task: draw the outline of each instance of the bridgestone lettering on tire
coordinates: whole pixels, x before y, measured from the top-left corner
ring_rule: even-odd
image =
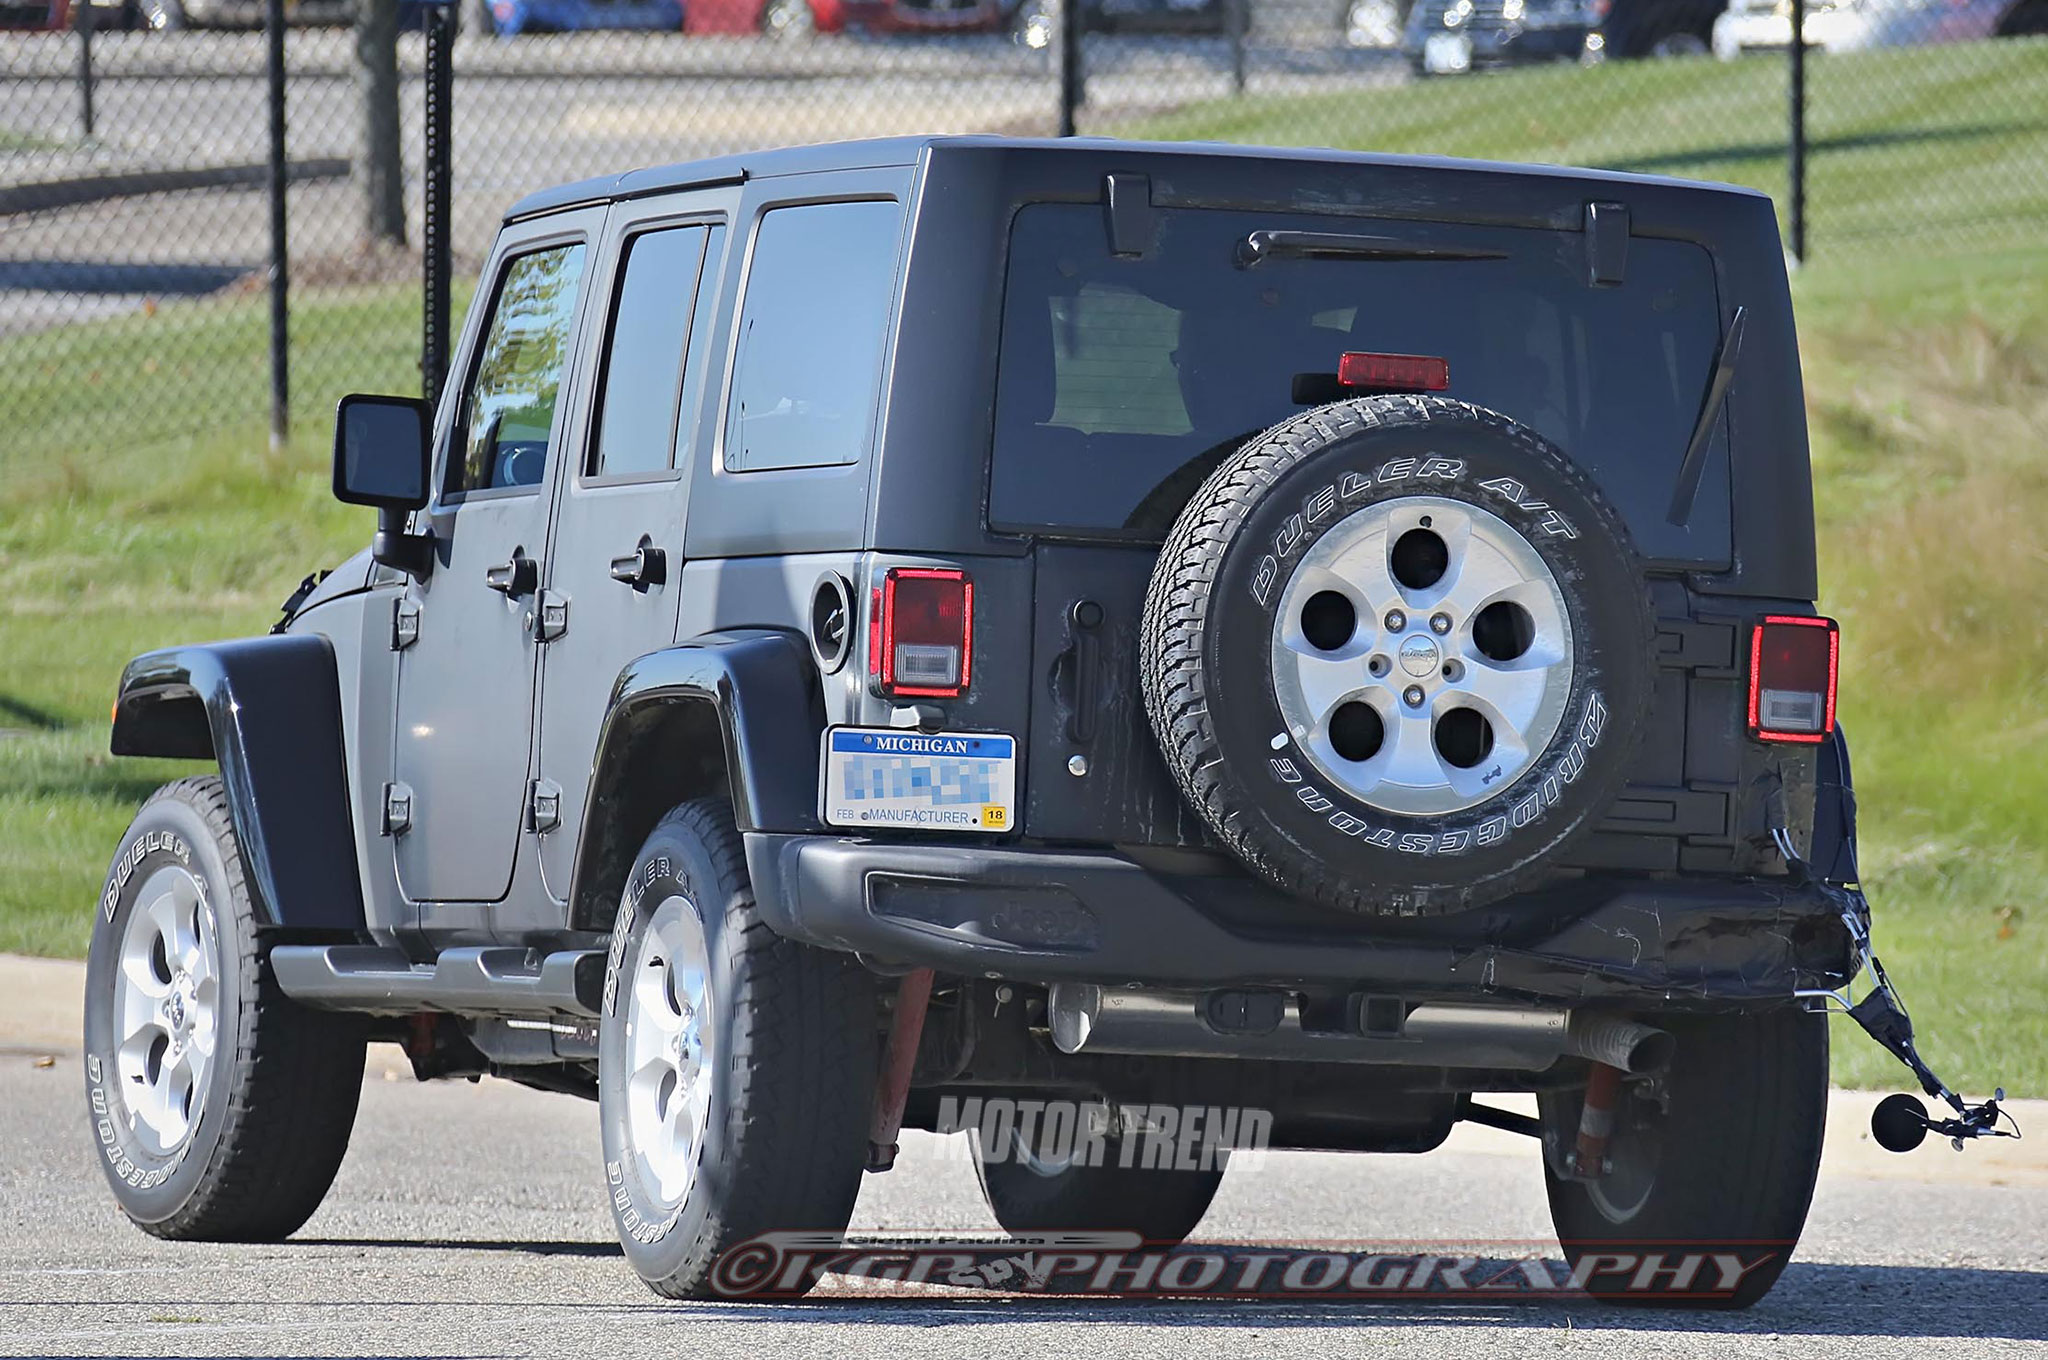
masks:
[[[626,1258],[654,1290],[674,1298],[741,1292],[735,1247],[765,1232],[843,1232],[859,1189],[876,1058],[876,1009],[870,976],[851,958],[780,938],[759,918],[729,802],[711,797],[676,807],[650,833],[632,869],[614,928],[600,1021],[599,1114],[608,1196]],[[813,1280],[777,1283],[777,1292],[802,1292]]]
[[[137,1226],[158,1238],[268,1242],[290,1235],[319,1207],[346,1153],[362,1083],[368,1029],[364,1017],[304,1009],[281,992],[271,974],[225,794],[218,776],[178,780],[159,789],[141,808],[117,853],[98,904],[86,976],[85,1070],[92,1141],[120,1206]]]
[[[1537,433],[1496,412],[1437,397],[1361,398],[1315,409],[1274,427],[1227,460],[1192,498],[1164,545],[1147,598],[1142,645],[1145,703],[1168,764],[1193,807],[1246,866],[1286,890],[1339,909],[1374,915],[1435,915],[1485,904],[1533,883],[1608,809],[1633,762],[1653,686],[1652,619],[1642,570],[1624,523],[1585,474]]]

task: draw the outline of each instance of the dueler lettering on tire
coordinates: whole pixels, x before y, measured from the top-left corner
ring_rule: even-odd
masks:
[[[1285,889],[1341,909],[1372,914],[1430,915],[1484,904],[1532,883],[1609,807],[1633,761],[1653,685],[1652,622],[1643,574],[1624,523],[1589,478],[1536,432],[1499,413],[1437,397],[1368,397],[1314,409],[1271,429],[1227,460],[1192,498],[1165,544],[1147,597],[1142,656],[1146,705],[1169,765],[1193,806],[1246,865]]]

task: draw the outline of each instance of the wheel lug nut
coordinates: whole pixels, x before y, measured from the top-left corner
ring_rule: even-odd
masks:
[[[1424,692],[1420,686],[1410,685],[1403,693],[1404,701],[1411,707],[1420,707],[1424,700]]]
[[[1451,630],[1451,619],[1447,614],[1439,612],[1431,617],[1430,625],[1434,633],[1441,635],[1446,634]]]
[[[1385,617],[1385,628],[1391,632],[1397,632],[1403,630],[1407,625],[1406,615],[1398,609],[1389,611]]]

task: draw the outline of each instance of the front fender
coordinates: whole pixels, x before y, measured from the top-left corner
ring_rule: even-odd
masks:
[[[309,634],[286,634],[159,650],[134,659],[124,671],[113,715],[113,754],[213,760],[221,772],[257,907],[274,926],[318,930],[362,930],[366,924],[350,814],[336,659],[326,638]]]

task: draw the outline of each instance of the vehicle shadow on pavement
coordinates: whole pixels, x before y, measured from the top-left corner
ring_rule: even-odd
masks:
[[[289,1240],[293,1246],[332,1248],[372,1248],[380,1250],[407,1249],[512,1253],[547,1257],[556,1256],[598,1258],[623,1256],[622,1250],[615,1242],[434,1239],[391,1239],[312,1237],[295,1236]]]
[[[1445,1290],[1378,1300],[1105,1298],[1072,1293],[1048,1297],[1010,1291],[965,1289],[943,1300],[868,1294],[857,1298],[833,1297],[830,1278],[809,1300],[785,1305],[793,1322],[814,1323],[822,1310],[834,1321],[895,1325],[918,1321],[952,1324],[1090,1320],[1105,1323],[1142,1318],[1144,1326],[1297,1328],[1430,1325],[1487,1327],[1520,1323],[1599,1330],[1685,1332],[1707,1330],[1742,1334],[1906,1338],[1968,1337],[2048,1341],[2048,1273],[2017,1270],[1794,1262],[1769,1296],[1748,1311],[1655,1309],[1624,1306],[1571,1293],[1470,1298]],[[774,1306],[704,1304],[691,1309],[738,1307],[750,1318],[773,1317]],[[1000,1311],[985,1307],[1000,1298]]]

